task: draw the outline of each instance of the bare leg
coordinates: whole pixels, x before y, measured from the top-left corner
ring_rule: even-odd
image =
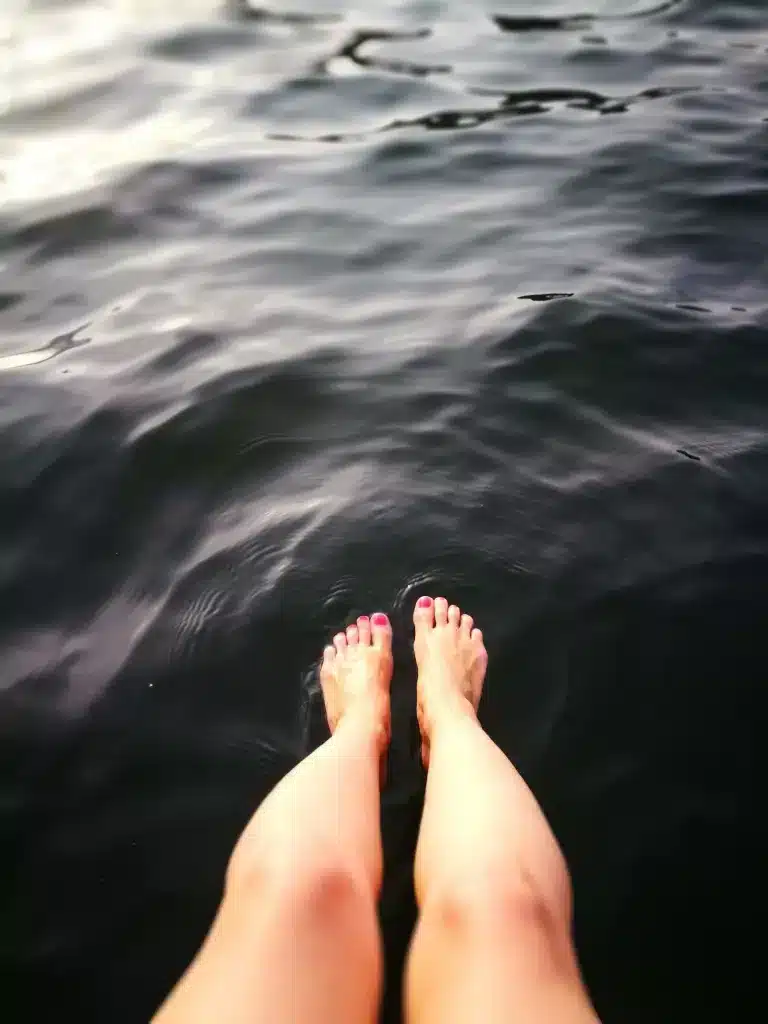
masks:
[[[422,753],[428,772],[425,806],[415,863],[415,884],[420,917],[410,951],[406,977],[406,1016],[411,1024],[447,1024],[471,1021],[528,1024],[555,1021],[571,1024],[595,1024],[597,1017],[583,985],[571,937],[571,889],[566,863],[535,798],[513,766],[479,726],[476,713],[488,661],[481,635],[470,618],[441,598],[423,598],[417,603],[415,652],[419,670],[417,707],[423,740]]]
[[[375,907],[382,874],[379,798],[380,763],[390,736],[389,687],[392,671],[391,630],[385,615],[361,618],[324,651],[321,680],[332,737],[281,781],[259,808],[238,842],[228,868],[224,898],[212,928],[198,956],[154,1019],[155,1024],[243,1024],[266,1020],[273,1024],[363,1024],[376,1020],[382,980],[382,952]]]

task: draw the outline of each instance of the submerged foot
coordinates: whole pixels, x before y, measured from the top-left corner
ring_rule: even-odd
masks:
[[[387,615],[377,613],[370,618],[362,616],[344,632],[337,633],[332,644],[325,648],[320,673],[320,680],[329,727],[333,733],[344,716],[351,712],[371,716],[379,735],[383,752],[390,739],[390,708],[389,691],[393,668],[392,651],[392,631]]]
[[[459,711],[476,713],[481,696],[487,664],[487,655],[481,631],[475,628],[472,617],[462,613],[458,606],[450,604],[443,598],[421,597],[417,603],[414,613],[415,635],[414,650],[418,668],[417,699],[417,713],[422,739],[422,759],[426,769],[429,763],[430,739],[436,723],[443,714]]]

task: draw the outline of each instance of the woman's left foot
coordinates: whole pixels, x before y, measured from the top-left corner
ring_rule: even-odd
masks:
[[[383,752],[390,739],[390,684],[393,670],[392,647],[392,630],[387,616],[377,612],[371,617],[361,616],[357,622],[335,636],[333,644],[325,647],[320,674],[320,679],[329,727],[332,733],[348,712],[369,714],[381,740]]]

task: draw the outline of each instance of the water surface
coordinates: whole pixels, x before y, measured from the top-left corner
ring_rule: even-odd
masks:
[[[539,795],[574,869],[578,948],[604,1024],[726,1020],[763,1011],[761,916],[765,908],[768,537],[766,222],[768,175],[768,17],[760,0],[594,0],[594,4],[476,0],[365,0],[357,5],[148,0],[10,0],[0,13],[0,601],[0,714],[3,932],[0,953],[7,1020],[146,1021],[200,942],[215,906],[228,853],[244,821],[275,782],[323,735],[313,678],[326,636],[362,611],[387,610],[399,632],[391,784],[383,802],[388,879],[382,910],[390,971],[385,1017],[397,1020],[399,965],[414,913],[408,875],[424,784],[417,757],[408,628],[412,603],[423,590],[462,602],[484,628],[491,658],[483,721]]]

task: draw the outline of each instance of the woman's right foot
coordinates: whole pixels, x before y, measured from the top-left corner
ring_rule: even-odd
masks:
[[[475,714],[480,700],[487,664],[487,655],[481,631],[474,628],[472,616],[462,614],[457,605],[451,605],[443,598],[421,597],[417,603],[414,612],[415,635],[414,650],[418,668],[417,699],[417,713],[422,739],[422,758],[425,768],[428,767],[431,738],[437,724],[445,714],[466,713]]]

